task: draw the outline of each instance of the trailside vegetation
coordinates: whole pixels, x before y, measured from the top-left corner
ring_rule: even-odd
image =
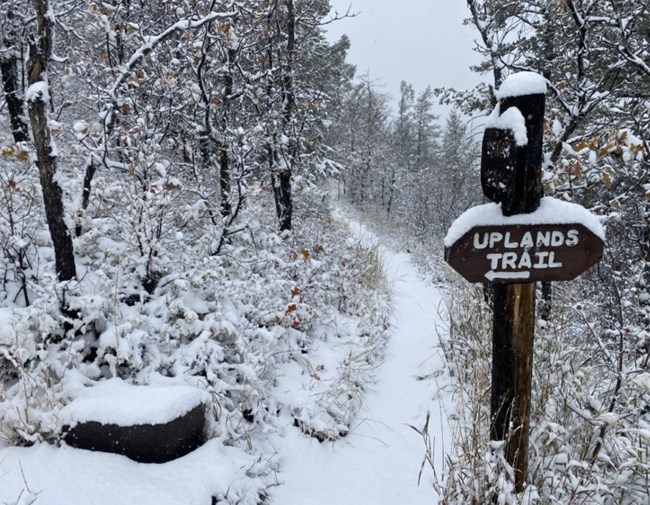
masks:
[[[344,62],[349,40],[328,43],[323,27],[337,19],[326,0],[303,2],[288,0],[241,1],[77,2],[65,0],[0,1],[0,58],[4,92],[0,120],[0,446],[61,442],[59,411],[85,387],[116,376],[132,384],[187,384],[207,391],[212,399],[208,437],[255,456],[256,465],[242,469],[232,495],[217,497],[220,503],[262,503],[267,486],[276,485],[277,455],[257,439],[282,416],[321,442],[346,436],[360,407],[365,385],[382,358],[389,322],[388,296],[377,251],[349,238],[349,231],[330,215],[329,195],[319,184],[340,169],[326,137],[339,110],[338,93],[354,76],[354,68]],[[298,395],[278,385],[279,377],[290,372]]]

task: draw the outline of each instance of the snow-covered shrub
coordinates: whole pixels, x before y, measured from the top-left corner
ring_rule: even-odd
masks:
[[[37,223],[42,213],[41,203],[38,197],[40,192],[37,175],[28,162],[29,154],[25,145],[11,145],[4,147],[0,146],[0,160],[2,167],[0,174],[0,243],[1,256],[0,261],[0,300],[25,306],[31,304],[32,292],[31,282],[38,276],[39,261],[37,248],[45,241]]]
[[[147,209],[136,202],[129,207],[128,179],[97,176],[95,204],[88,209],[83,232],[75,243],[81,269],[80,279],[61,287],[54,282],[51,259],[44,265],[31,306],[8,309],[0,340],[4,373],[10,377],[0,393],[0,431],[10,444],[31,444],[38,441],[58,442],[61,433],[56,413],[78,394],[80,388],[115,376],[135,384],[154,384],[161,381],[188,384],[207,390],[214,400],[211,436],[244,448],[254,448],[257,435],[269,430],[277,415],[291,415],[304,432],[320,439],[333,439],[346,434],[359,409],[365,386],[381,358],[388,325],[388,295],[377,250],[360,246],[344,227],[330,217],[327,194],[310,189],[297,199],[306,211],[298,215],[294,233],[277,234],[269,194],[253,187],[257,204],[246,210],[247,230],[232,236],[219,255],[211,255],[211,221],[202,207],[181,194],[187,204],[157,205],[158,195],[147,196]],[[136,230],[133,223],[155,221],[156,216],[164,216],[163,233],[155,240],[160,276],[151,292],[144,286],[137,237],[152,238],[145,225]],[[64,292],[69,309],[76,315],[66,336],[59,331],[65,318],[60,312],[60,295]],[[297,379],[289,391],[280,387],[289,375]]]
[[[318,192],[310,192],[312,197],[306,221],[300,223],[300,228],[307,231],[307,242],[296,243],[291,258],[295,269],[292,301],[285,311],[285,318],[291,326],[290,333],[296,338],[292,351],[286,356],[291,362],[286,374],[295,384],[290,391],[283,390],[284,380],[276,390],[289,405],[295,423],[306,433],[320,440],[331,440],[347,435],[361,406],[366,384],[374,379],[374,369],[383,358],[383,350],[388,336],[390,291],[386,284],[378,248],[360,245],[358,239],[349,236],[349,230],[336,223],[326,211],[326,202]],[[318,318],[312,318],[307,334],[311,339],[294,331],[301,330],[299,313],[307,311],[312,314],[318,314]]]
[[[67,372],[82,361],[83,341],[76,339],[60,339],[58,335],[64,319],[60,313],[59,295],[61,291],[52,278],[44,277],[50,284],[37,290],[33,304],[25,308],[3,309],[4,320],[0,333],[0,356],[2,360],[4,380],[0,390],[0,436],[13,443],[31,444],[37,441],[54,439],[57,430],[56,413],[61,404],[67,400],[62,381]]]

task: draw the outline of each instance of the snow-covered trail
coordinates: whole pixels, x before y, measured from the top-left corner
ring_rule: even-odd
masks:
[[[394,300],[393,332],[387,347],[386,360],[377,371],[378,381],[367,394],[366,403],[359,416],[359,424],[347,437],[333,443],[322,443],[301,434],[297,428],[288,427],[278,443],[281,466],[280,485],[270,491],[274,505],[434,505],[437,501],[431,482],[431,470],[426,467],[419,487],[417,481],[424,454],[423,440],[408,425],[422,427],[427,411],[431,410],[430,433],[435,440],[435,459],[438,476],[442,475],[444,453],[448,452],[451,437],[447,419],[448,400],[438,395],[437,371],[442,371],[443,360],[437,347],[439,337],[437,332],[444,329],[439,312],[443,307],[439,290],[419,277],[407,253],[398,253],[382,248],[382,254]],[[362,227],[353,223],[353,232],[358,236],[367,234]]]

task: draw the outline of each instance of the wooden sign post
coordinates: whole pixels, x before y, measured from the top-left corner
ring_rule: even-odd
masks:
[[[604,245],[602,228],[596,218],[580,206],[542,197],[541,175],[545,81],[539,74],[525,72],[508,77],[497,94],[500,101],[497,109],[488,120],[482,146],[481,179],[484,195],[496,203],[472,208],[453,223],[445,240],[445,260],[470,282],[491,283],[493,291],[493,346],[490,436],[492,440],[505,441],[505,457],[514,470],[516,491],[522,492],[526,483],[535,314],[535,281],[571,280],[599,261]]]

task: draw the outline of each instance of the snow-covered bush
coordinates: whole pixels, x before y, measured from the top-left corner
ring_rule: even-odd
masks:
[[[29,155],[25,145],[8,145],[0,150],[0,160],[2,167],[0,174],[0,206],[3,210],[0,214],[0,249],[2,253],[0,260],[0,300],[25,306],[31,303],[31,283],[39,268],[37,250],[44,238],[39,229],[38,220],[42,214],[40,201],[37,197],[39,190],[38,179],[28,162]]]
[[[137,233],[150,237],[144,226],[134,230],[133,211],[119,198],[129,199],[124,180],[111,181],[97,178],[97,204],[75,246],[84,270],[80,280],[57,286],[46,253],[41,260],[45,264],[30,306],[5,309],[0,343],[5,379],[0,396],[0,431],[10,444],[31,444],[38,441],[58,442],[60,435],[59,410],[76,396],[82,386],[116,376],[135,384],[153,384],[163,381],[193,385],[211,392],[215,416],[211,436],[246,448],[258,433],[268,430],[276,416],[285,412],[307,433],[323,440],[346,435],[361,403],[364,386],[381,358],[388,327],[388,296],[377,251],[359,245],[342,225],[330,218],[326,193],[310,190],[298,200],[305,208],[294,233],[275,233],[270,194],[252,188],[258,205],[247,210],[248,230],[233,236],[220,255],[210,255],[210,221],[200,210],[189,216],[190,206],[176,205],[165,221],[155,257],[161,266],[154,290],[146,290]],[[69,307],[77,315],[66,335],[61,334],[60,293],[64,293]],[[167,207],[156,205],[155,194],[140,218],[144,223]],[[297,379],[291,392],[281,388],[286,373]],[[186,220],[174,219],[185,212]]]

